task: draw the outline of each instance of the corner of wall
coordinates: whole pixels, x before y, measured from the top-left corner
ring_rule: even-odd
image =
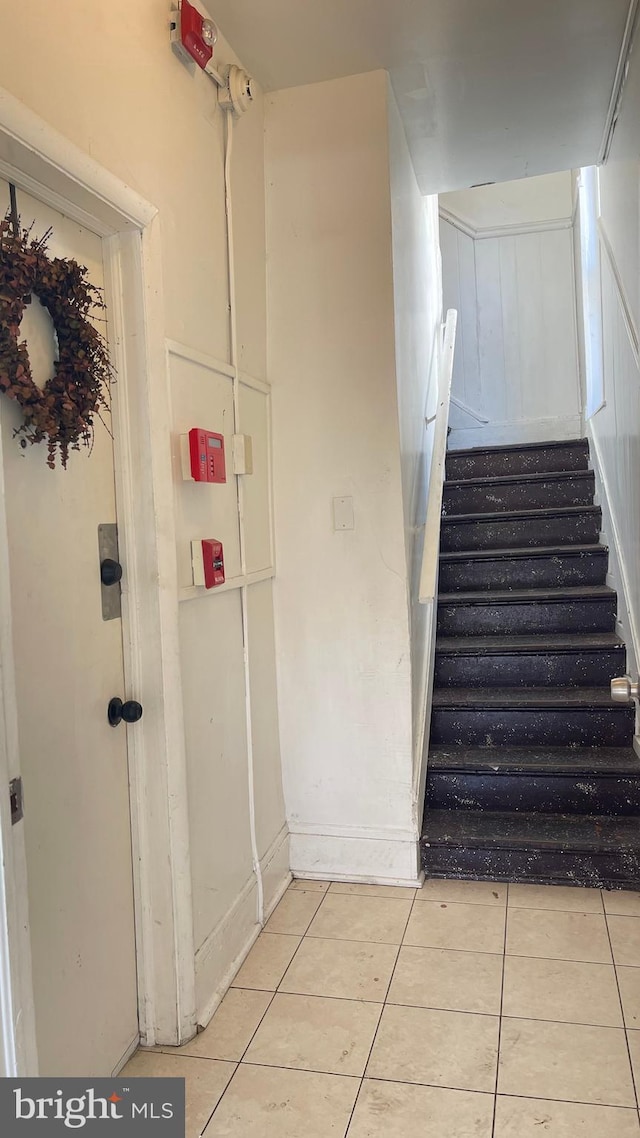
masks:
[[[280,717],[286,805],[291,829],[291,865],[296,874],[414,880],[417,868],[402,844],[412,844],[410,799],[411,715],[407,565],[403,521],[402,471],[396,376],[391,199],[388,126],[389,98],[387,72],[379,71],[277,92],[268,97],[266,144],[269,347],[269,371],[273,378],[275,523],[278,571],[275,593]],[[353,498],[354,529],[335,530],[332,521],[332,498]],[[391,839],[388,827],[403,834]]]

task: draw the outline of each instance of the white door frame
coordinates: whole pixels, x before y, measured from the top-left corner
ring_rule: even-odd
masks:
[[[140,1033],[144,1044],[178,1044],[194,1035],[196,1024],[194,955],[185,750],[179,652],[177,580],[170,443],[171,422],[161,275],[160,221],[155,208],[0,87],[0,175],[103,237],[106,293],[110,316],[110,347],[118,378],[113,390],[117,517],[123,567],[123,634],[126,695],[144,704],[144,715],[128,737]],[[10,826],[8,775],[18,768],[17,714],[14,685],[4,486],[0,475],[0,876],[0,1076],[29,1076],[37,1073],[23,824]]]

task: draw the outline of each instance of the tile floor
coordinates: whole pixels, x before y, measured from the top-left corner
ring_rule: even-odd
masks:
[[[429,881],[419,890],[338,883],[294,881],[270,919],[206,1031],[182,1048],[138,1052],[124,1070],[128,1075],[178,1075],[187,1078],[187,1138],[418,1138],[640,1138],[640,1126],[634,1078],[640,1092],[640,894],[503,884]]]

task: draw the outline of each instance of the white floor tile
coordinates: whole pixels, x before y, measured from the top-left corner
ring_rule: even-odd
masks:
[[[348,1133],[349,1138],[432,1138],[491,1138],[493,1118],[494,1098],[492,1094],[474,1093],[413,1084],[391,1083],[365,1079],[357,1101],[352,1121]]]
[[[499,1017],[385,1005],[366,1073],[368,1078],[417,1083],[491,1093],[495,1088]]]
[[[541,1138],[545,1135],[555,1138],[640,1138],[640,1129],[637,1111],[633,1109],[617,1108],[544,1100],[512,1098],[498,1095],[494,1138]]]
[[[624,1030],[617,1029],[506,1018],[502,1021],[498,1094],[617,1106],[631,1107],[636,1104]]]
[[[205,1132],[205,1138],[342,1138],[346,1130],[360,1084],[357,1078],[242,1064]]]
[[[401,948],[388,997],[389,1003],[499,1015],[500,1011],[503,963],[502,955],[415,947],[406,945]]]

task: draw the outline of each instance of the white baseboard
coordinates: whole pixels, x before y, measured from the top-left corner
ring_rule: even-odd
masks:
[[[582,436],[582,422],[579,414],[562,418],[552,417],[533,420],[524,420],[497,422],[490,422],[485,425],[465,428],[452,428],[448,440],[448,449],[453,450],[477,447],[532,443],[575,439]]]
[[[139,1047],[140,1045],[140,1037],[137,1032],[112,1072],[111,1077],[116,1078],[120,1072]]]
[[[258,895],[256,879],[253,873],[238,896],[198,950],[195,957],[197,1023],[199,1030],[207,1026],[261,930],[257,917]],[[284,826],[261,860],[264,897],[264,920],[266,921],[286,890],[292,878],[289,866],[289,830]]]
[[[420,882],[419,853],[417,840],[409,835],[404,838],[368,837],[338,834],[333,827],[331,834],[292,832],[290,836],[291,850],[291,868],[294,876],[311,879],[330,879],[379,884],[418,886]]]
[[[257,884],[253,874],[227,911],[210,933],[195,955],[196,1004],[197,1022],[199,1028],[206,1026],[227,989],[240,965],[261,930],[257,918]]]
[[[285,824],[269,848],[261,859],[260,865],[263,883],[264,917],[266,921],[286,890],[292,878],[290,867],[289,832],[288,828]]]

